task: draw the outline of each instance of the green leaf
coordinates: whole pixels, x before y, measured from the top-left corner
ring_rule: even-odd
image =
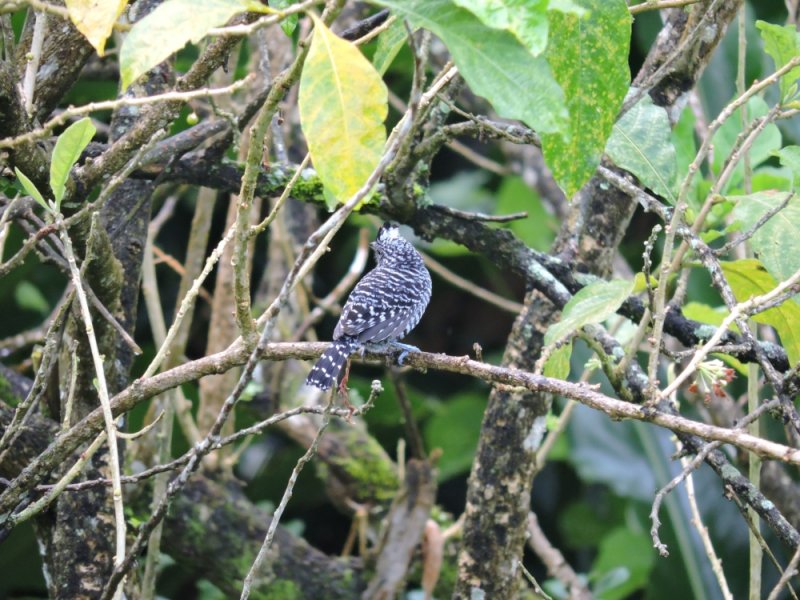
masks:
[[[588,285],[576,293],[564,307],[560,321],[550,326],[545,335],[545,344],[555,343],[586,325],[600,323],[616,311],[633,290],[633,281],[614,280],[609,282],[601,281]]]
[[[78,30],[84,35],[100,56],[103,56],[106,42],[112,31],[116,20],[128,4],[128,0],[107,0],[103,1],[91,0],[66,0],[65,4],[68,11],[69,18]]]
[[[334,199],[328,203],[331,209],[337,202],[345,202],[362,187],[380,160],[386,138],[384,123],[388,110],[388,91],[380,76],[372,65],[361,53],[355,45],[336,36],[314,16],[315,30],[300,81],[299,100],[300,120],[315,168],[326,189]]]
[[[793,177],[793,183],[795,184],[800,181],[800,146],[787,146],[776,151],[775,154],[779,157],[781,165],[790,169]]]
[[[378,72],[383,75],[391,64],[407,40],[408,33],[403,19],[395,19],[395,21],[384,31],[378,37],[378,43],[372,62]]]
[[[487,98],[502,117],[522,120],[542,134],[564,132],[567,121],[567,110],[564,104],[564,95],[553,77],[549,66],[543,57],[534,57],[512,34],[487,27],[470,12],[454,5],[450,0],[373,0],[377,4],[387,7],[409,20],[412,25],[430,30],[442,40],[449,50],[460,72],[474,93]]]
[[[439,479],[443,481],[468,471],[472,463],[477,446],[481,423],[486,404],[485,397],[477,394],[462,394],[443,406],[441,411],[427,421],[424,431],[426,446],[431,449],[439,447],[443,452],[437,466]]]
[[[747,259],[731,262],[722,262],[721,267],[739,302],[745,301],[753,296],[760,295],[768,292],[776,287],[776,281],[758,260],[752,259]],[[752,317],[753,321],[770,325],[776,330],[787,353],[790,364],[796,364],[800,358],[800,305],[790,299],[779,306],[758,314]]]
[[[587,12],[573,0],[454,0],[455,4],[470,11],[487,26],[496,29],[507,31],[512,34],[535,56],[541,54],[547,46],[549,25],[548,18],[548,11],[558,11],[582,16]]]
[[[135,23],[123,42],[119,59],[121,78],[121,86],[123,90],[142,75],[185,46],[189,42],[198,43],[212,28],[226,24],[234,15],[247,11],[265,12],[270,9],[256,0],[167,0],[158,6],[150,13]]]
[[[544,365],[543,372],[543,376],[566,380],[570,372],[570,362],[572,354],[573,346],[570,342],[558,348],[551,353]]]
[[[287,36],[292,36],[295,30],[299,20],[299,15],[296,12],[283,19],[280,23],[281,28]],[[279,11],[282,11],[291,6],[297,3],[298,0],[271,0],[269,4],[273,8]]]
[[[675,178],[670,186],[670,190],[677,190],[683,178],[688,172],[689,165],[693,162],[697,152],[697,145],[695,139],[695,117],[691,107],[686,106],[671,133],[671,138],[675,151],[677,168],[675,172]],[[698,194],[698,185],[702,178],[702,172],[695,172],[693,178],[687,198],[690,207],[696,211],[700,210],[705,198]]]
[[[653,288],[657,287],[658,283],[657,278],[651,275],[646,279],[643,272],[637,272],[634,277],[634,282],[632,293],[637,294],[643,292],[647,289],[648,285]]]
[[[792,59],[800,54],[800,36],[794,26],[790,25],[781,26],[758,20],[755,25],[761,32],[761,36],[764,41],[765,50],[773,59],[777,70],[785,65]],[[781,77],[779,84],[781,92],[781,99],[785,102],[797,94],[797,81],[800,77],[800,66],[792,69]]]
[[[579,4],[587,10],[588,16],[582,18],[574,14],[551,13],[550,20],[551,29],[546,58],[566,97],[566,106],[569,112],[567,131],[564,135],[549,135],[541,131],[544,156],[557,181],[568,197],[572,197],[593,174],[599,163],[630,83],[630,74],[627,60],[631,33],[631,17],[624,0],[579,0]]]
[[[616,495],[646,502],[652,501],[653,490],[658,488],[657,472],[645,453],[633,422],[614,422],[605,415],[581,405],[576,406],[571,416],[567,431],[572,451],[568,460],[584,483],[601,483],[610,487]],[[656,439],[668,437],[664,432],[650,429]]]
[[[42,195],[37,188],[34,183],[17,168],[15,166],[15,173],[25,191],[48,212],[51,212],[51,208],[47,203]]]
[[[69,126],[58,138],[53,151],[50,168],[50,183],[57,210],[58,212],[65,190],[66,184],[70,171],[79,158],[81,154],[93,137],[96,130],[90,119],[86,117]]]
[[[552,245],[557,227],[556,219],[545,209],[537,192],[529,186],[519,176],[507,176],[503,180],[496,194],[496,205],[493,212],[498,215],[509,214],[524,211],[528,213],[528,218],[511,221],[506,225],[514,234],[528,246],[536,250],[547,251]]]
[[[602,539],[597,557],[594,562],[590,578],[594,580],[593,591],[598,598],[605,600],[619,600],[630,597],[633,592],[645,586],[655,563],[655,556],[649,536],[643,530],[633,531],[627,527],[619,527]]]
[[[665,108],[654,105],[649,95],[645,94],[613,127],[613,132],[606,147],[606,152],[616,165],[632,173],[647,187],[660,196],[673,204],[676,199],[674,192],[677,169],[675,148],[672,143],[670,123]]]
[[[28,281],[21,281],[16,287],[14,291],[14,297],[17,304],[20,308],[37,312],[41,315],[47,315],[50,310],[49,304],[40,290],[34,285]]]
[[[740,119],[728,119],[720,128],[714,136],[713,141],[714,152],[713,157],[713,168],[716,175],[721,175],[726,160],[731,152],[738,136],[742,132]],[[749,149],[748,154],[751,167],[755,168],[770,158],[781,147],[782,139],[780,131],[774,123],[769,123],[758,135]],[[748,119],[753,119],[765,116],[770,109],[762,98],[754,96],[747,103]],[[744,174],[744,163],[740,160],[723,191],[729,190],[737,186],[742,182]]]
[[[786,280],[800,268],[800,198],[794,197],[782,210],[768,220],[749,240],[750,246],[771,275],[778,281]],[[749,230],[764,215],[786,199],[787,192],[766,191],[744,196],[731,196],[727,199],[737,202],[732,214],[734,218],[742,223],[742,230]]]
[[[490,28],[507,31],[515,36],[528,50],[534,56],[541,54],[546,48],[548,37],[548,0],[454,0],[454,4],[470,11],[484,24]]]

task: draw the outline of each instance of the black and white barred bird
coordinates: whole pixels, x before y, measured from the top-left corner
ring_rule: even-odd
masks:
[[[334,331],[332,344],[322,355],[310,372],[306,384],[326,390],[333,386],[350,355],[369,346],[376,349],[391,346],[404,348],[399,360],[410,350],[417,350],[412,346],[399,343],[419,322],[430,300],[432,287],[431,279],[421,256],[411,243],[401,237],[397,226],[386,222],[380,229],[375,240],[371,245],[375,254],[377,266],[363,277],[350,294]]]

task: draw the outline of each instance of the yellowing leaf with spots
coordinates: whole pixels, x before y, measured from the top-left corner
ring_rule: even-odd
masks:
[[[100,56],[103,56],[106,42],[112,31],[114,23],[127,5],[128,0],[66,0],[66,6],[70,19],[77,29],[84,35]]]
[[[249,11],[265,13],[273,10],[257,0],[166,0],[134,24],[122,43],[119,59],[121,84],[123,90],[145,73],[180,50],[189,42],[197,43],[205,37],[212,28],[224,25],[236,14]]]
[[[381,157],[386,138],[384,123],[388,109],[388,95],[386,87],[377,71],[353,44],[335,36],[319,19],[314,18],[315,30],[301,77],[299,95],[299,108],[301,124],[317,174],[331,197],[330,209],[340,202],[344,203],[361,188],[377,165]]]

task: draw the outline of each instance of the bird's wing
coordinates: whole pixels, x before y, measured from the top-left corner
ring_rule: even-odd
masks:
[[[383,341],[401,333],[418,300],[415,294],[409,294],[407,289],[400,290],[400,281],[389,281],[384,277],[374,275],[376,271],[370,271],[358,284],[350,295],[334,332],[333,339],[339,339],[342,335],[356,336],[362,341]],[[380,339],[374,339],[372,335],[378,335]]]

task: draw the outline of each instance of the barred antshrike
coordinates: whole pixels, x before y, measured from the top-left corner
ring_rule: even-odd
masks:
[[[350,294],[334,331],[332,344],[322,355],[309,374],[305,383],[326,390],[333,386],[350,355],[365,348],[382,349],[392,346],[404,349],[399,358],[400,364],[408,351],[418,349],[398,342],[417,325],[427,306],[431,296],[431,278],[423,263],[422,257],[412,244],[400,236],[397,225],[386,223],[379,230],[376,240],[371,245],[375,254],[377,266],[363,277]]]

